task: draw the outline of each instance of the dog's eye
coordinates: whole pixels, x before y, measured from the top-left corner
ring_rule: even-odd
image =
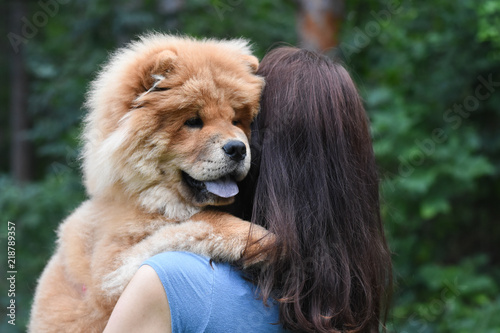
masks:
[[[153,91],[166,91],[171,89],[172,88],[162,87],[154,87]]]
[[[240,122],[236,120],[233,120],[232,123],[233,126],[236,126],[240,124]]]
[[[186,126],[193,128],[202,128],[203,126],[203,122],[201,118],[199,117],[195,117],[188,119],[185,123]]]

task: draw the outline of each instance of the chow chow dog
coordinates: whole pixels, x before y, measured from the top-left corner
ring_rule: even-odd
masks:
[[[255,74],[258,64],[245,40],[195,40],[191,38],[159,34],[149,34],[114,53],[91,85],[86,104],[88,111],[83,132],[83,166],[84,182],[89,198],[59,226],[56,250],[38,282],[29,327],[29,332],[102,332],[117,299],[143,260],[162,251],[180,250],[193,252],[223,261],[239,260],[243,253],[256,254],[273,237],[263,228],[207,207],[231,204],[238,190],[236,182],[245,178],[250,166],[249,141],[251,122],[258,111],[263,79]]]

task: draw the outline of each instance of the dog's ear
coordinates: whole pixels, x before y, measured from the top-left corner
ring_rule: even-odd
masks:
[[[177,59],[177,55],[173,52],[169,50],[164,50],[155,56],[154,59],[153,68],[152,66],[150,75],[164,75],[164,74],[169,72],[174,66],[175,60]]]
[[[169,50],[163,50],[151,58],[146,66],[145,66],[142,77],[142,84],[144,89],[147,90],[151,89],[158,81],[160,77],[166,77],[170,71],[174,69],[177,56],[175,53]]]
[[[243,55],[243,59],[246,65],[247,64],[251,70],[251,73],[254,74],[257,72],[259,64],[259,60],[254,56],[250,55]]]

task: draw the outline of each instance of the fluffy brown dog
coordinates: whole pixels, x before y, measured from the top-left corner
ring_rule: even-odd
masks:
[[[206,40],[200,41],[182,37],[154,34],[145,36],[114,54],[93,83],[89,92],[87,106],[89,113],[85,121],[83,164],[85,183],[90,198],[62,223],[58,231],[57,249],[40,278],[32,310],[29,332],[101,332],[120,294],[143,260],[161,251],[182,250],[195,252],[218,260],[233,261],[241,257],[247,243],[256,242],[246,250],[256,254],[268,234],[263,228],[255,226],[250,230],[250,224],[227,214],[203,209],[209,205],[230,204],[238,190],[235,182],[245,177],[250,165],[248,140],[251,122],[258,111],[263,79],[255,75],[259,61],[251,55],[246,42],[241,40],[225,41]]]

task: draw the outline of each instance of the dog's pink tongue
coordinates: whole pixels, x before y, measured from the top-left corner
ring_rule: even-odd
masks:
[[[220,197],[227,198],[235,196],[239,191],[237,184],[233,180],[228,177],[224,177],[214,181],[206,181],[205,184],[206,188],[209,192],[214,194]]]

